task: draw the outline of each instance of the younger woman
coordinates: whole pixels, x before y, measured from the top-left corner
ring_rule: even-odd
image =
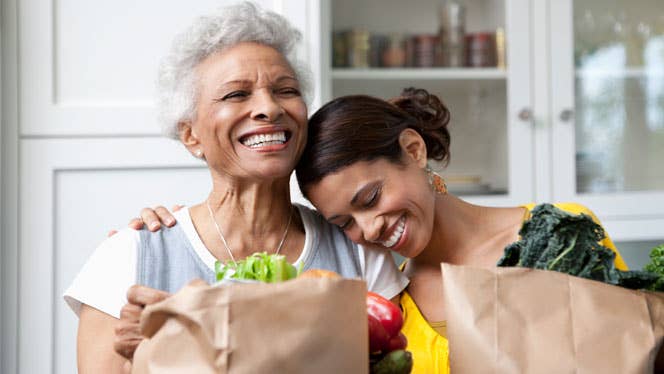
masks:
[[[411,281],[401,296],[400,303],[405,315],[404,333],[408,339],[408,348],[413,354],[414,366],[413,373],[445,373],[449,372],[448,343],[445,337],[446,315],[443,303],[440,262],[481,267],[494,267],[508,244],[518,240],[518,233],[534,204],[503,208],[473,205],[448,193],[441,177],[431,171],[427,165],[429,159],[446,162],[449,158],[450,136],[447,128],[451,114],[437,97],[421,89],[406,89],[401,96],[388,101],[366,96],[348,96],[333,100],[317,111],[309,121],[307,144],[296,170],[301,190],[328,221],[339,226],[352,241],[365,246],[390,249],[409,259],[402,268]],[[586,213],[596,219],[589,210],[579,204],[556,204],[559,208],[574,213]],[[620,255],[616,254],[616,266],[622,269],[626,267]],[[616,251],[613,244],[607,236],[601,244]]]

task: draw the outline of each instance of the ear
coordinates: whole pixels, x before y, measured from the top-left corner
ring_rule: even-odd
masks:
[[[178,132],[180,140],[193,156],[197,154],[195,153],[201,149],[201,144],[198,138],[193,129],[192,123],[193,122],[189,121],[178,122]]]
[[[426,144],[423,138],[414,130],[408,127],[407,129],[403,130],[399,136],[399,143],[401,147],[404,159],[410,162],[416,162],[419,167],[424,168],[427,163],[427,153]]]

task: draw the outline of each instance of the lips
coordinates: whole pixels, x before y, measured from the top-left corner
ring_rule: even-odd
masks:
[[[404,214],[397,222],[396,226],[389,237],[385,240],[378,243],[387,248],[391,248],[395,246],[399,242],[403,235],[405,229],[405,225],[406,219]]]

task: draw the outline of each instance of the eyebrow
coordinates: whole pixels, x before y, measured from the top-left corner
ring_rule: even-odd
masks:
[[[236,80],[231,80],[223,83],[219,85],[219,88],[222,88],[226,86],[238,84],[244,85],[248,84],[252,84],[256,83],[253,80],[249,79],[234,79]],[[273,82],[278,83],[285,80],[291,80],[299,83],[299,82],[295,77],[288,75],[284,75],[279,77]]]
[[[356,206],[361,195],[365,193],[368,190],[374,188],[381,183],[379,182],[381,181],[375,181],[366,184],[357,191],[355,193],[351,199],[350,203],[352,206]],[[342,215],[337,214],[327,218],[328,222],[336,219],[344,215]]]

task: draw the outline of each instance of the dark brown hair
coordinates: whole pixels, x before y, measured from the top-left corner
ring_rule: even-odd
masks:
[[[428,158],[445,162],[449,161],[450,136],[447,127],[450,117],[450,112],[437,96],[431,94],[423,89],[407,88],[397,97],[387,101],[378,98],[362,95],[352,95],[337,98],[324,105],[309,120],[307,141],[305,149],[296,169],[296,174],[300,188],[305,195],[308,186],[319,181],[324,177],[358,161],[370,161],[380,158],[385,158],[394,163],[401,163],[402,152],[399,142],[399,135],[407,128],[414,129],[425,140]]]

